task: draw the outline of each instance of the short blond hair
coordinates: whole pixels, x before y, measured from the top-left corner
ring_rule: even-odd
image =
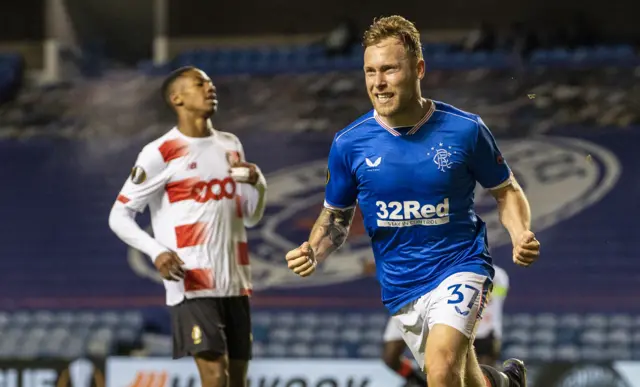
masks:
[[[393,15],[391,16],[374,19],[373,23],[365,32],[363,38],[363,44],[364,48],[377,44],[383,40],[389,38],[395,38],[401,41],[408,53],[418,59],[423,59],[422,48],[420,34],[414,24],[402,16]]]

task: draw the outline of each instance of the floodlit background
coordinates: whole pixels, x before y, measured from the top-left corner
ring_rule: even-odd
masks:
[[[303,282],[287,271],[284,253],[304,240],[322,204],[326,157],[334,133],[371,108],[365,92],[359,37],[375,16],[400,14],[415,22],[422,33],[427,72],[423,95],[480,114],[496,136],[506,158],[525,188],[533,209],[533,228],[542,244],[542,259],[526,271],[512,264],[509,240],[498,221],[493,199],[479,188],[477,210],[488,224],[494,260],[511,276],[504,323],[503,357],[519,357],[531,364],[532,386],[640,386],[640,262],[635,242],[639,241],[640,99],[640,29],[632,0],[603,2],[592,0],[398,2],[325,0],[321,2],[165,0],[24,0],[0,5],[0,253],[0,387],[129,387],[138,375],[168,375],[166,383],[199,385],[192,361],[171,362],[168,312],[161,283],[147,257],[126,248],[106,225],[109,210],[141,147],[173,126],[173,116],[163,107],[158,88],[165,74],[183,64],[203,68],[217,85],[220,104],[215,127],[238,134],[250,159],[262,168],[270,185],[269,205],[263,222],[249,234],[255,289],[253,297],[254,360],[250,370],[253,385],[270,385],[401,386],[401,382],[380,363],[383,330],[389,317],[381,304],[377,281],[363,273],[363,262],[372,255],[358,214],[347,245],[324,265],[320,273]]]

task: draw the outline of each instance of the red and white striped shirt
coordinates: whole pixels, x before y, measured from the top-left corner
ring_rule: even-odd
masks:
[[[174,251],[184,261],[185,279],[180,281],[164,281],[167,305],[176,305],[185,298],[250,295],[252,291],[246,228],[255,225],[263,216],[266,197],[266,182],[259,170],[260,180],[255,186],[234,181],[229,174],[228,154],[232,153],[241,160],[245,160],[242,145],[235,135],[214,130],[210,137],[196,138],[184,136],[176,127],[168,133],[144,147],[140,153],[130,176],[124,184],[110,215],[110,227],[127,244],[142,251],[154,259],[161,253],[168,250]],[[135,224],[136,231],[130,222],[134,221],[135,212],[141,212],[149,205],[154,239]]]

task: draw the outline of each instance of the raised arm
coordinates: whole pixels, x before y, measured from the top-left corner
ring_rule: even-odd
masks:
[[[263,217],[266,206],[267,194],[267,184],[266,179],[257,165],[246,161],[244,150],[240,141],[236,138],[238,153],[237,155],[227,154],[228,160],[231,167],[231,176],[239,183],[238,190],[244,225],[248,228],[256,226]]]

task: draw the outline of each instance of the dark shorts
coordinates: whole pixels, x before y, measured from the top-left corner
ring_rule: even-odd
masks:
[[[497,358],[500,358],[500,345],[499,341],[495,337],[493,332],[486,337],[482,338],[476,338],[474,341],[474,345],[476,352],[477,356],[489,356]]]
[[[237,297],[184,299],[181,303],[170,308],[171,312],[173,343],[173,358],[176,359],[187,356],[193,356],[199,353],[207,352],[219,355],[227,354],[230,359],[243,360],[250,360],[252,356],[252,341],[249,296],[238,296]]]

